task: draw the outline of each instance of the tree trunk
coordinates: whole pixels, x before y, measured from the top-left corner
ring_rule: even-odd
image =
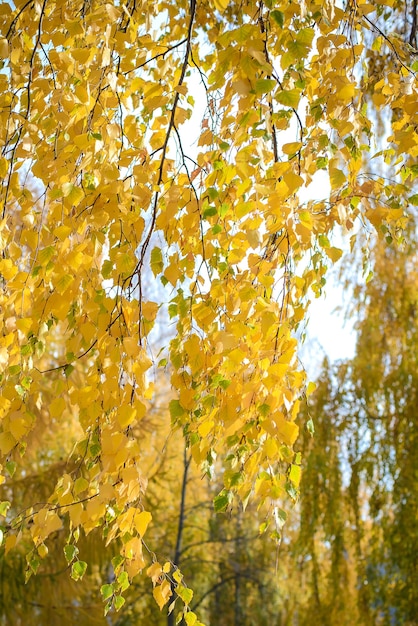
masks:
[[[191,456],[187,457],[187,446],[185,442],[184,446],[183,459],[183,473],[181,493],[179,508],[179,515],[177,533],[173,562],[179,568],[181,558],[183,535],[184,530],[185,512],[186,495],[188,476],[188,472],[191,460]],[[173,611],[167,615],[167,626],[175,626],[175,612]],[[173,584],[171,586],[174,597],[175,594],[175,588]]]

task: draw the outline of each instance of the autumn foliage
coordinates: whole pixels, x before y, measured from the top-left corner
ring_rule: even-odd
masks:
[[[147,487],[150,478],[171,484],[161,456],[167,436],[182,452],[174,463],[177,488],[184,475],[212,477],[213,485],[200,488],[217,511],[236,514],[239,528],[247,505],[259,511],[254,531],[279,542],[286,513],[297,498],[301,477],[300,430],[314,431],[312,419],[299,409],[314,389],[298,360],[298,346],[311,298],[322,295],[328,268],[344,254],[333,236],[337,228],[349,233],[353,256],[359,240],[367,280],[372,277],[371,238],[379,238],[396,247],[404,244],[410,207],[418,203],[412,187],[418,173],[416,7],[392,0],[354,3],[211,0],[128,2],[88,0],[18,0],[0,5],[1,286],[0,301],[1,430],[3,549],[8,559],[24,553],[27,579],[48,566],[48,553],[60,538],[61,557],[75,581],[90,575],[97,556],[83,558],[82,547],[90,535],[99,544],[104,564],[112,561],[112,574],[106,582],[98,565],[97,580],[107,612],[120,609],[141,571],[148,575],[157,605],[188,625],[200,624],[191,607],[193,580],[185,580],[180,563],[181,550],[158,553],[165,522],[159,509],[164,488]],[[196,525],[212,524],[210,542],[227,543],[233,539],[203,515]],[[320,195],[310,184],[322,184]]]

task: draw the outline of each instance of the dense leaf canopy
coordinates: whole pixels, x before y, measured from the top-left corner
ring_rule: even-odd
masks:
[[[143,569],[151,577],[154,597],[160,609],[177,598],[187,624],[198,624],[190,605],[192,597],[172,553],[166,561],[143,539],[159,507],[146,497],[147,484],[166,438],[154,423],[159,394],[186,446],[185,459],[216,479],[215,511],[230,511],[235,498],[244,507],[254,501],[279,540],[284,517],[283,500],[296,500],[301,476],[301,456],[294,447],[300,433],[300,404],[313,390],[296,356],[310,298],[322,294],[328,267],[343,255],[332,236],[337,228],[351,232],[351,251],[362,245],[368,279],[373,263],[366,260],[372,235],[395,246],[404,244],[410,206],[418,202],[413,186],[418,173],[416,3],[307,1],[158,0],[154,2],[85,0],[18,0],[0,5],[0,127],[1,223],[0,449],[3,471],[4,551],[9,555],[22,549],[27,555],[27,579],[42,565],[55,536],[67,533],[64,554],[74,580],[83,578],[90,564],[79,555],[85,535],[104,536],[115,574],[101,586],[107,611],[123,607],[124,594]],[[370,413],[381,410],[386,381],[399,357],[397,339],[390,337],[386,357],[376,353],[369,363],[375,375],[368,380],[360,353],[354,368]],[[362,342],[386,335],[384,323],[402,303],[395,295]],[[401,462],[396,447],[376,461],[371,444],[369,461],[378,473],[381,463]],[[391,412],[400,398],[384,397]],[[409,441],[407,422],[396,431]],[[310,183],[323,185],[314,197]]]

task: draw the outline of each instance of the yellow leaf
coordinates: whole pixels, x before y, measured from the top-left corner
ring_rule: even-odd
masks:
[[[34,543],[37,544],[41,543],[52,533],[61,529],[62,527],[62,522],[58,515],[54,512],[44,508],[39,513],[35,514],[33,519],[34,523],[31,529],[31,533]]]
[[[0,262],[0,275],[6,280],[10,280],[17,274],[18,270],[18,269],[13,263],[10,259],[1,259]]]
[[[177,583],[181,583],[182,579],[183,581],[183,576],[179,569],[176,569],[173,574],[173,578]]]
[[[77,61],[84,67],[88,65],[90,60],[94,54],[94,48],[72,48],[69,52],[73,58]]]
[[[277,425],[277,430],[279,435],[284,443],[290,446],[294,444],[298,436],[299,432],[299,428],[295,423],[281,419]]]
[[[309,397],[315,390],[317,386],[318,385],[314,382],[310,381],[307,386],[306,392],[306,396]]]
[[[82,477],[78,477],[75,481],[73,488],[75,497],[84,491],[86,491],[89,487],[89,483],[86,479]]]
[[[213,0],[214,5],[217,10],[221,13],[223,13],[226,9],[229,3],[229,0]]]
[[[159,607],[161,611],[164,606],[168,603],[169,599],[172,594],[170,583],[165,579],[160,585],[156,586],[153,590],[153,596]]]
[[[146,531],[148,526],[152,519],[152,514],[147,511],[143,511],[140,513],[135,515],[134,520],[134,524],[137,531],[142,538]]]
[[[293,464],[292,464],[290,469],[289,476],[289,480],[297,487],[299,486],[301,478],[301,467],[297,465]]]
[[[182,407],[187,410],[191,410],[194,406],[194,401],[195,391],[186,387],[182,387],[180,390],[179,395],[179,401]]]
[[[330,247],[324,249],[328,257],[334,262],[338,261],[341,258],[342,254],[342,250],[334,247]]]
[[[66,405],[65,400],[61,397],[57,397],[50,403],[49,408],[50,415],[55,418],[57,417],[61,417],[66,407]]]
[[[25,414],[17,414],[11,418],[10,423],[10,431],[16,441],[22,440],[28,433],[31,429],[31,419],[29,415]]]
[[[69,182],[62,184],[62,189],[64,197],[70,199],[71,204],[77,206],[84,196],[84,193],[82,189]]]
[[[81,522],[83,526],[84,532],[87,534],[93,530],[101,521],[106,511],[106,504],[100,501],[98,497],[95,497],[87,502],[86,507],[81,516]],[[73,506],[69,507],[70,513]]]
[[[288,172],[283,175],[283,179],[287,186],[289,190],[289,194],[293,193],[300,187],[304,184],[304,180],[303,179],[300,175],[296,174],[293,172]]]
[[[5,554],[7,555],[13,548],[16,545],[17,541],[17,536],[13,534],[8,534],[5,543]]]
[[[126,556],[127,560],[125,563],[125,569],[131,579],[139,573],[145,567],[146,563],[143,556],[142,547],[142,542],[140,538],[134,537],[127,542],[124,547],[124,552]]]
[[[68,508],[70,520],[73,527],[77,527],[81,524],[83,511],[84,511],[83,505],[80,503],[76,503],[78,504],[73,504]]]
[[[75,89],[75,93],[78,99],[81,103],[88,103],[89,101],[89,95],[87,91],[84,86],[80,85],[77,85]]]
[[[117,412],[117,417],[119,425],[124,429],[128,427],[135,420],[136,414],[136,409],[128,405],[122,405]]]
[[[176,588],[176,592],[177,594],[183,601],[186,606],[190,604],[190,603],[193,598],[193,591],[189,588],[179,584]]]
[[[34,250],[38,247],[39,241],[38,233],[35,231],[25,229],[22,233],[21,238],[21,243],[25,245],[26,245],[33,250]]]
[[[198,432],[201,437],[204,438],[211,432],[214,426],[214,422],[210,420],[207,420],[198,425]]]
[[[124,337],[123,341],[123,345],[124,349],[129,357],[133,358],[137,357],[140,351],[140,348],[137,337]]]
[[[152,579],[153,583],[156,583],[159,579],[161,575],[162,571],[162,568],[160,564],[161,563],[155,562],[147,569],[147,575]]]
[[[61,297],[68,289],[74,281],[74,277],[72,275],[68,274],[63,274],[65,275],[60,276],[55,285],[56,290]]]
[[[149,322],[153,322],[154,321],[156,317],[158,312],[159,306],[156,302],[149,301],[147,302],[142,303],[142,314],[145,320]]]
[[[178,85],[175,89],[175,91],[183,95],[187,95],[187,86],[183,84],[184,85]]]
[[[49,551],[47,547],[44,543],[41,543],[38,547],[37,552],[38,550],[38,553],[41,558],[45,558],[48,554]]]
[[[5,178],[7,174],[9,165],[7,160],[4,157],[0,157],[0,178]]]
[[[177,282],[183,274],[182,273],[178,265],[174,263],[172,263],[164,270],[164,275],[169,282],[175,287]]]
[[[184,614],[184,619],[187,625],[188,626],[196,626],[197,621],[197,617],[195,613],[191,611],[189,611]]]
[[[292,143],[287,143],[282,146],[282,150],[284,154],[291,155],[293,155],[297,153],[302,147],[302,143],[300,142],[290,142]]]
[[[74,144],[82,150],[83,150],[88,147],[89,135],[88,133],[83,133],[74,138]],[[65,190],[69,189],[71,194],[72,187],[67,182],[65,189]]]
[[[337,97],[341,100],[345,102],[346,102],[352,99],[355,93],[355,85],[351,83],[344,85],[337,93]]]
[[[346,176],[342,170],[334,166],[330,163],[329,173],[330,177],[331,189],[338,189],[344,185],[347,181]]]
[[[7,59],[7,58],[9,54],[9,47],[7,39],[3,38],[0,38],[0,58],[3,59]],[[2,176],[1,172],[0,176]]]
[[[299,212],[299,219],[300,221],[303,225],[304,226],[310,230],[312,230],[313,226],[312,216],[310,212],[305,210]]]

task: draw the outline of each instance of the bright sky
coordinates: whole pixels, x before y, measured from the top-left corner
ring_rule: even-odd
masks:
[[[346,305],[344,301],[344,289],[336,282],[335,272],[330,271],[334,276],[329,276],[325,292],[320,298],[312,300],[309,312],[309,319],[306,330],[306,339],[300,353],[301,360],[311,380],[317,378],[324,357],[327,356],[332,361],[354,357],[354,353],[356,337],[352,321],[345,321],[343,310]]]

